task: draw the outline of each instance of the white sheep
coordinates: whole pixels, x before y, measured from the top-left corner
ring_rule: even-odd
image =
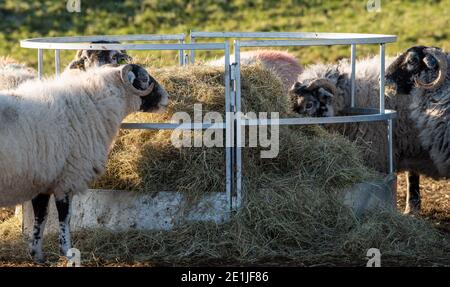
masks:
[[[28,80],[36,78],[36,71],[33,69],[25,65],[20,63],[14,59],[9,57],[0,57],[0,90],[15,88],[20,84]]]
[[[250,65],[259,62],[266,68],[271,70],[282,80],[285,90],[288,91],[296,81],[298,76],[302,73],[303,69],[296,57],[287,52],[276,50],[256,50],[254,51],[246,51],[240,53],[240,59],[241,65]],[[223,57],[219,59],[207,62],[207,65],[216,66],[224,66],[224,59]],[[234,55],[230,61],[234,62]]]
[[[320,64],[309,67],[299,76],[299,80],[289,92],[294,99],[294,110],[302,114],[313,116],[329,116],[345,114],[345,109],[350,107],[351,95],[351,66],[348,60],[343,60],[336,64]],[[420,130],[414,123],[409,107],[411,101],[409,97],[405,95],[392,96],[388,95],[385,100],[386,108],[396,110],[397,114],[393,132],[394,142],[394,159],[396,163],[396,171],[408,171],[408,199],[405,213],[409,213],[416,205],[414,201],[415,195],[419,193],[419,173],[436,178],[438,174],[436,167],[432,160],[428,151],[422,144],[419,138]],[[387,172],[387,140],[386,125],[382,123],[352,123],[344,125],[326,125],[331,129],[337,129],[353,140],[360,140],[371,143],[371,148],[365,155],[368,163],[381,172]],[[356,62],[356,83],[357,107],[369,107],[376,108],[379,104],[379,57],[373,57]],[[388,57],[385,62],[389,65],[396,59]]]
[[[128,114],[139,111],[157,111],[168,104],[168,94],[143,68],[130,64],[117,67],[106,66],[90,69],[85,72],[74,70],[51,79],[27,81],[15,89],[0,92],[0,206],[9,206],[31,200],[35,215],[33,236],[30,246],[31,254],[36,261],[43,261],[42,239],[47,212],[47,207],[50,195],[54,194],[60,222],[60,252],[65,256],[71,245],[69,225],[71,199],[73,194],[87,189],[91,181],[104,171],[109,149],[120,127],[122,121]]]

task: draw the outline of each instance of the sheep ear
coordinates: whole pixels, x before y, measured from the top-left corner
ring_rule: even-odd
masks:
[[[330,103],[334,96],[333,94],[329,92],[325,89],[323,88],[319,88],[318,93],[319,91],[319,99],[321,102]]]
[[[433,69],[437,68],[438,64],[437,60],[431,55],[427,54],[424,58],[423,61],[425,64],[429,69]]]
[[[120,53],[118,56],[118,63],[120,64],[124,64],[131,63],[133,59],[132,58],[132,57],[125,53]]]
[[[85,58],[83,57],[77,60],[73,60],[69,65],[69,69],[74,69],[85,70]]]
[[[296,82],[291,89],[292,91],[296,92],[300,92],[305,89],[306,89],[307,86],[300,83],[301,82]]]

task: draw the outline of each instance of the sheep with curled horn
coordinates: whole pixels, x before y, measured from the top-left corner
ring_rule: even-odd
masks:
[[[397,111],[397,118],[394,124],[393,136],[394,140],[394,157],[395,167],[397,172],[407,171],[408,195],[405,213],[418,210],[420,206],[419,191],[419,175],[423,174],[435,178],[442,178],[442,174],[439,170],[439,162],[435,160],[420,135],[425,132],[417,123],[426,117],[421,116],[417,117],[411,107],[413,102],[410,96],[406,94],[394,95],[388,92],[385,99],[385,108]],[[322,116],[345,115],[351,103],[351,66],[348,60],[343,60],[336,64],[317,64],[309,67],[299,76],[299,80],[291,89],[290,94],[294,102],[293,109],[301,114],[312,116]],[[340,131],[353,140],[358,139],[371,144],[365,155],[368,164],[381,172],[387,172],[387,132],[385,123],[352,123],[343,125],[326,125],[327,128]],[[370,107],[375,108],[379,106],[379,56],[369,58],[357,61],[356,66],[356,107]],[[399,58],[387,57],[386,62],[389,67],[399,62]],[[420,83],[424,80],[411,78],[412,83]]]
[[[387,69],[386,76],[387,94],[396,99],[403,98],[408,98],[408,109],[412,123],[418,131],[419,140],[424,149],[428,152],[436,169],[435,177],[450,178],[450,55],[437,47],[416,46],[408,49],[397,58]],[[411,208],[416,210],[420,209],[419,175],[415,175],[415,192],[407,194]]]
[[[30,247],[32,257],[39,262],[43,262],[42,241],[50,195],[54,194],[58,213],[60,229],[59,239],[61,255],[66,255],[71,246],[70,225],[71,201],[73,194],[86,190],[91,182],[103,173],[110,148],[120,128],[122,120],[129,114],[137,111],[156,112],[164,108],[168,103],[168,94],[145,69],[137,65],[130,64],[114,67],[108,65],[92,68],[85,71],[73,70],[64,73],[57,77],[40,80],[29,80],[15,89],[0,91],[0,206],[9,206],[32,200],[35,220]]]

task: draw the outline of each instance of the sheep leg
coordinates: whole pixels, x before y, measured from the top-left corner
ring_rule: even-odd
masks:
[[[70,222],[72,194],[64,194],[61,198],[55,197],[55,201],[58,213],[59,223],[59,238],[60,256],[67,256],[67,252],[71,247]]]
[[[407,190],[406,207],[404,213],[407,214],[414,213],[419,211],[421,206],[420,187],[420,176],[418,173],[414,172],[407,172]]]
[[[32,200],[32,204],[34,215],[34,222],[32,238],[30,244],[30,254],[34,261],[41,263],[45,262],[45,259],[42,248],[43,236],[48,213],[48,204],[50,195],[46,194],[39,194],[34,198]]]

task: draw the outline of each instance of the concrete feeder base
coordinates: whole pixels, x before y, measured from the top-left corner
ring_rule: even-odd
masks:
[[[73,231],[85,228],[104,228],[114,231],[139,230],[168,230],[185,221],[211,221],[219,224],[229,220],[230,212],[225,193],[209,193],[202,198],[197,205],[188,209],[184,209],[185,197],[181,192],[161,192],[150,194],[141,194],[133,192],[105,190],[88,190],[74,196],[72,210],[71,227]],[[386,209],[395,209],[396,203],[396,175],[389,175],[381,182],[366,182],[357,184],[339,193],[345,204],[353,210],[356,216],[360,217],[370,211],[381,208]],[[34,215],[31,203],[27,202],[23,206],[23,232],[29,236],[32,232]],[[45,228],[46,233],[54,233],[58,231],[57,213],[54,201],[51,199],[50,203],[48,220]]]
[[[100,227],[115,231],[138,230],[169,230],[182,220],[191,221],[210,221],[221,223],[229,219],[229,211],[225,193],[209,193],[202,198],[196,206],[185,209],[185,196],[178,192],[161,192],[149,194],[141,194],[134,192],[107,190],[89,190],[74,195],[72,208],[71,227],[73,231],[86,228],[96,228]],[[23,206],[23,232],[29,236],[32,232],[34,215],[31,202],[26,202]],[[55,203],[51,198],[48,218],[45,229],[45,233],[53,233],[58,231],[58,219]]]

